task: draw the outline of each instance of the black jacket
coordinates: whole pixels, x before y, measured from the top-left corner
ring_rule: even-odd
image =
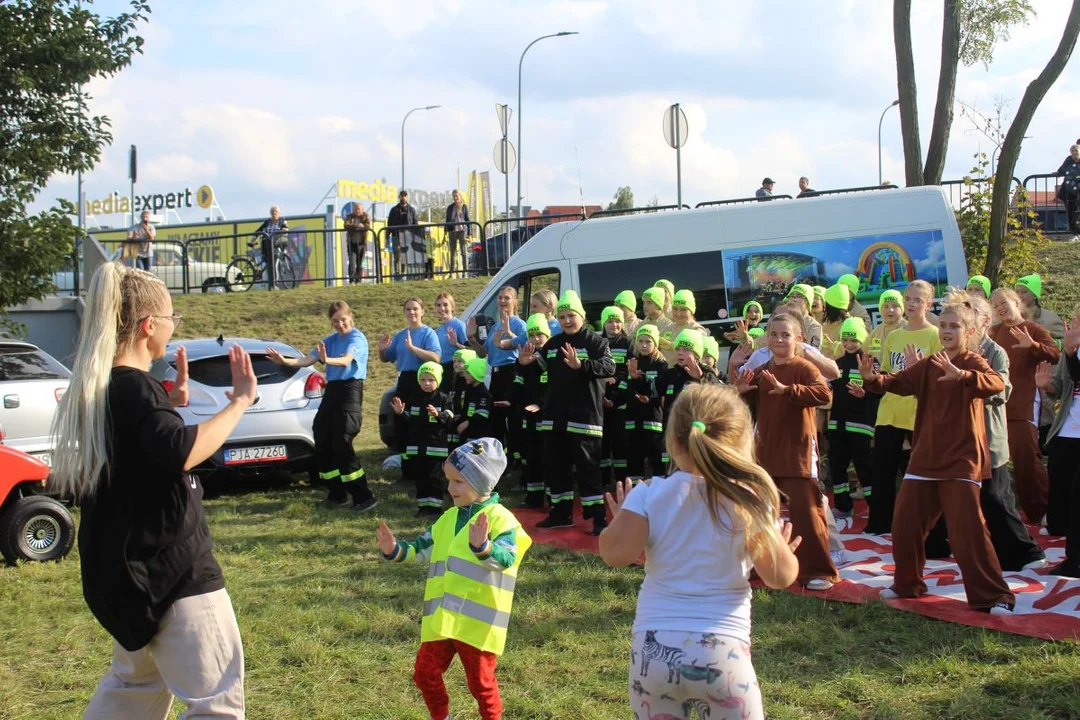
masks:
[[[617,404],[626,406],[625,425],[626,430],[645,430],[662,433],[664,418],[662,396],[658,389],[661,381],[669,369],[666,360],[662,356],[656,359],[638,356],[638,368],[642,373],[642,378],[634,379],[628,376],[619,383],[617,391]],[[639,395],[647,397],[648,403],[643,403],[636,397]]]
[[[545,397],[547,393],[548,379],[547,364],[544,358],[538,357],[535,362],[527,365],[518,365],[515,379],[508,398],[514,408],[518,409],[518,416],[522,424],[522,428],[529,431],[536,430],[542,417]],[[540,412],[526,412],[525,407],[534,404],[540,407]]]
[[[837,379],[830,381],[833,394],[833,398],[828,425],[828,430],[848,431],[873,436],[880,396],[869,392],[862,398],[855,397],[847,389],[849,382],[862,387],[863,381],[858,368],[858,354],[845,353],[836,361],[841,373]]]
[[[427,394],[421,390],[414,393],[406,404],[403,416],[407,424],[407,456],[422,456],[445,457],[447,453],[447,433],[449,422],[454,418],[450,408],[452,400],[448,394],[438,390]],[[436,416],[431,416],[427,409],[429,405],[435,408]]]
[[[598,438],[602,436],[603,424],[603,408],[602,401],[606,388],[605,378],[614,377],[615,365],[610,352],[608,341],[584,325],[577,334],[561,333],[550,339],[544,346],[541,354],[548,366],[548,389],[543,411],[545,429],[567,431]],[[564,362],[561,350],[567,343],[576,349],[582,364],[579,369],[571,369]]]
[[[468,207],[466,204],[462,203],[462,215],[460,221],[455,222],[453,219],[454,204],[452,203],[447,207],[446,212],[445,221],[447,225],[447,231],[452,231],[456,230],[456,225],[460,223],[467,225],[471,220]],[[469,228],[465,227],[465,232],[469,233]]]
[[[693,379],[681,365],[672,366],[661,376],[658,390],[663,399],[663,414],[664,424],[666,429],[671,410],[678,396],[687,384],[721,384],[721,379],[714,369],[701,366],[702,376],[698,379]]]
[[[607,338],[610,350],[615,367],[614,383],[608,385],[604,396],[618,407],[623,403],[618,401],[619,386],[628,376],[627,361],[631,357],[630,350],[632,343],[629,337],[624,333],[612,338]]]
[[[394,205],[390,210],[388,214],[387,223],[388,227],[415,225],[419,224],[416,210],[412,205],[407,205],[403,208],[400,203]]]
[[[469,425],[464,432],[459,434],[458,441],[461,443],[490,435],[491,425],[490,414],[492,406],[492,400],[488,387],[481,382],[474,384],[468,384],[463,399],[463,410],[461,415],[456,416],[452,422],[455,430],[460,423],[468,421]]]

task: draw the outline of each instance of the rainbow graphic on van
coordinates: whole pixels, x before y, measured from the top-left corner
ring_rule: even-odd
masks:
[[[829,287],[843,274],[855,274],[861,285],[856,298],[865,306],[875,306],[883,290],[895,289],[901,292],[915,279],[923,279],[934,285],[937,297],[942,295],[948,285],[943,236],[940,230],[907,233],[770,245],[723,251],[725,278],[729,314],[738,316],[744,303],[750,300],[760,301],[768,314],[773,305],[783,299],[794,284],[801,283]]]

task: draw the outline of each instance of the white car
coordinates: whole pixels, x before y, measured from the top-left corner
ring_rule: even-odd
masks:
[[[210,473],[217,470],[252,473],[276,469],[307,472],[312,480],[318,477],[314,467],[313,421],[320,404],[326,382],[323,375],[309,367],[299,368],[278,366],[269,360],[265,350],[272,347],[286,357],[301,358],[304,354],[284,342],[220,337],[178,340],[168,344],[165,357],[152,363],[151,374],[170,387],[176,376],[174,363],[178,347],[186,348],[189,371],[189,404],[176,409],[188,425],[205,421],[226,407],[229,401],[225,394],[232,386],[228,355],[229,348],[237,344],[251,355],[253,369],[258,380],[258,392],[255,403],[249,408],[222,448],[196,469],[196,473]]]
[[[172,293],[184,293],[184,264],[180,246],[165,242],[155,242],[151,271],[165,283]],[[230,290],[227,280],[227,266],[221,263],[197,261],[189,257],[187,261],[187,286],[189,291],[214,292],[226,292]],[[58,289],[57,294],[68,295],[73,292],[74,275],[70,258],[66,258],[59,272],[54,273],[53,280]],[[112,251],[109,260],[114,261],[121,259],[122,250],[119,246]],[[80,272],[80,288],[86,290],[85,276]]]
[[[33,344],[10,340],[1,340],[0,345],[0,431],[4,436],[5,444],[30,454],[51,465],[51,455],[54,445],[51,428],[59,400],[68,389],[71,373],[63,364]]]

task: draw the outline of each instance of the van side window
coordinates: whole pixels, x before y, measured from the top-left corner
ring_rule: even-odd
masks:
[[[598,322],[604,307],[611,305],[615,296],[623,290],[632,290],[639,298],[638,316],[643,316],[640,297],[643,291],[653,286],[658,279],[669,279],[677,289],[688,289],[694,292],[697,308],[696,319],[703,324],[718,321],[721,308],[726,309],[723,260],[718,251],[671,255],[580,264],[578,271],[581,298],[590,323]]]

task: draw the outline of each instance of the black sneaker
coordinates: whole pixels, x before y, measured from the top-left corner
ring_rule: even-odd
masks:
[[[525,509],[542,509],[545,505],[545,501],[542,495],[538,495],[534,497],[531,497],[527,494],[522,503],[517,507]]]
[[[329,507],[339,507],[349,503],[349,499],[345,494],[339,497],[330,495],[324,500],[322,504]]]
[[[606,518],[597,516],[593,518],[593,524],[592,535],[599,536],[608,525]]]
[[[556,528],[567,528],[575,526],[572,517],[558,517],[550,513],[549,516],[543,520],[539,521],[536,525],[537,528],[553,529]]]
[[[354,502],[351,508],[353,512],[362,513],[375,508],[378,504],[375,498],[372,496],[366,500],[359,502]]]

